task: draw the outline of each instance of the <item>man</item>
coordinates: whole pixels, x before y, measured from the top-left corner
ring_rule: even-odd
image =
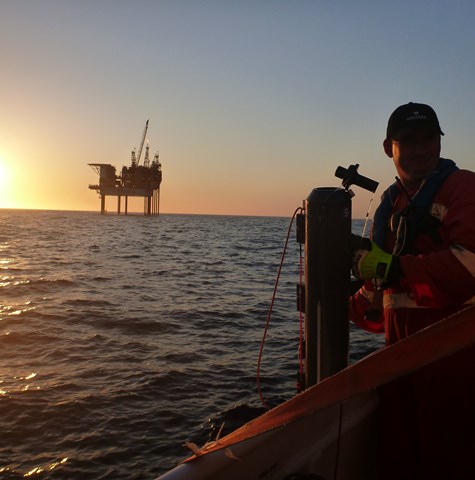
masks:
[[[362,239],[355,246],[353,271],[358,277],[367,281],[364,287],[351,298],[350,305],[350,317],[354,323],[372,332],[385,332],[387,345],[391,344],[467,306],[475,295],[475,173],[457,168],[454,162],[440,157],[442,131],[435,111],[427,104],[409,103],[397,108],[389,118],[386,137],[383,143],[385,154],[393,160],[398,175],[397,180],[383,195],[381,203],[375,214],[371,241]]]
[[[429,105],[411,103],[398,107],[389,118],[386,137],[383,143],[385,154],[393,160],[398,175],[396,182],[384,192],[373,222],[372,240],[354,237],[353,272],[366,283],[350,300],[350,318],[358,325],[372,332],[385,332],[387,345],[392,344],[466,307],[475,297],[475,173],[457,168],[454,162],[440,157],[442,131],[436,113]],[[436,479],[466,479],[475,472],[475,347],[470,347],[448,358],[439,360],[383,385],[378,390],[380,400],[379,433],[379,477],[388,480],[405,478]]]

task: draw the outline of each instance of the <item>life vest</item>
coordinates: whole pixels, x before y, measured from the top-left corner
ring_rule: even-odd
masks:
[[[392,207],[397,197],[401,192],[400,182],[396,182],[383,192],[380,205],[375,212],[373,223],[372,240],[384,249],[387,232],[391,227],[396,233],[396,241],[392,255],[414,254],[413,247],[416,237],[420,234],[429,234],[437,244],[437,229],[440,225],[440,221],[429,213],[435,195],[447,177],[459,168],[452,160],[440,158],[437,170],[427,175],[416,194],[411,198],[407,207],[400,214],[392,214]]]

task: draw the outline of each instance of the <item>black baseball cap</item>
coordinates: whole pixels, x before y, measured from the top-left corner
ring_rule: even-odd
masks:
[[[393,139],[397,139],[403,136],[413,130],[431,130],[435,131],[441,135],[444,135],[440,127],[436,113],[429,105],[410,102],[410,103],[399,106],[391,115],[388,121],[386,138]]]

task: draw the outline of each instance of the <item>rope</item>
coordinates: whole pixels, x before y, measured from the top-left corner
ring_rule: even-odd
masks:
[[[262,359],[263,350],[272,313],[273,307],[275,301],[277,290],[282,268],[284,261],[293,222],[298,212],[303,210],[302,207],[298,207],[295,211],[293,215],[289,226],[285,243],[281,258],[277,276],[275,281],[273,293],[270,305],[267,316],[266,323],[264,330],[263,336],[261,342],[257,366],[256,380],[258,392],[262,405],[270,411],[271,407],[270,405],[264,398],[261,390],[260,375],[260,371]]]
[[[363,229],[361,236],[362,239],[365,235],[368,221],[369,221],[369,216],[371,209],[372,204],[375,194],[374,192],[373,192],[369,202],[368,208],[366,213],[364,226]]]

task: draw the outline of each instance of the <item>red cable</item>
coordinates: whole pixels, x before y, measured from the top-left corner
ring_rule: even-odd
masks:
[[[287,236],[278,271],[274,287],[273,295],[271,301],[266,321],[266,323],[261,343],[259,355],[258,359],[256,379],[257,383],[257,387],[260,399],[264,407],[270,410],[271,406],[267,403],[262,394],[260,382],[260,368],[262,359],[262,355],[266,337],[269,325],[273,307],[277,291],[278,284],[284,260],[293,222],[298,212],[303,210],[301,206],[295,210],[293,215],[288,229]]]

